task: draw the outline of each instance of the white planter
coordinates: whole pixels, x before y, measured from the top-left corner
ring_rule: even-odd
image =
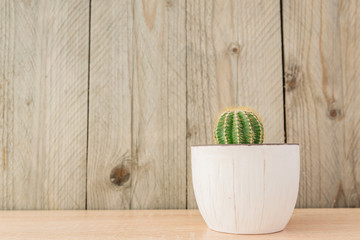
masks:
[[[283,230],[287,224],[294,209],[298,192],[300,167],[299,144],[288,144],[268,145],[215,145],[191,146],[192,176],[195,196],[201,214],[210,229],[221,232],[240,234],[260,234],[276,232]]]

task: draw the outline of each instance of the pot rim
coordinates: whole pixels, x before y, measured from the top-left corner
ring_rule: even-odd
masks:
[[[267,143],[263,144],[211,144],[195,145],[191,145],[191,147],[211,147],[218,146],[222,147],[233,146],[231,147],[240,146],[274,146],[290,146],[294,145],[295,146],[299,146],[299,144],[297,143]]]

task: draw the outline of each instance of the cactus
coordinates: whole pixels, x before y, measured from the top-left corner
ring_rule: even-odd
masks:
[[[249,108],[231,108],[227,109],[220,114],[216,122],[214,129],[214,137],[216,144],[259,144],[263,143],[264,135],[264,130],[262,122],[258,116]]]

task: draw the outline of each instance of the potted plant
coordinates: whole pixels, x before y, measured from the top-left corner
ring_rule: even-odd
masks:
[[[214,135],[215,145],[192,146],[191,151],[193,186],[197,203],[201,214],[210,229],[221,232],[240,234],[260,234],[276,232],[283,230],[287,224],[293,212],[297,198],[299,183],[300,163],[299,144],[263,144],[264,130],[262,122],[256,113],[248,108],[231,108],[224,111],[219,115],[214,128]]]

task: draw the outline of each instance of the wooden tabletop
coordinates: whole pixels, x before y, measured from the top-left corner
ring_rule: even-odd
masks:
[[[115,239],[238,239],[284,239],[288,240],[295,239],[339,239],[343,240],[360,239],[360,209],[296,209],[286,229],[278,233],[263,235],[236,235],[219,233],[208,229],[197,210],[133,210],[101,211],[0,211],[0,239]]]

